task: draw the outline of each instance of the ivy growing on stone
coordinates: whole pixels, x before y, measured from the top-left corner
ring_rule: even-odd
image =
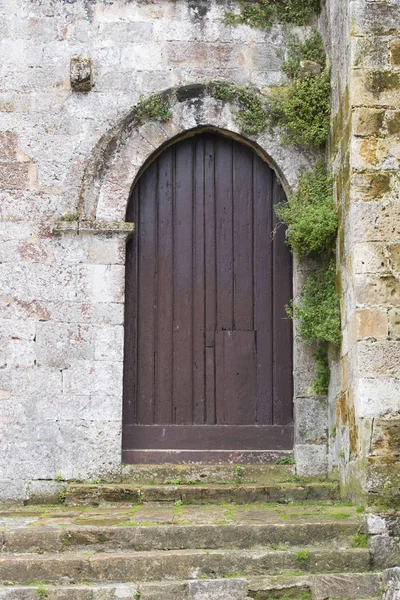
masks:
[[[231,25],[245,24],[257,28],[268,31],[275,22],[286,24],[299,25],[309,25],[320,11],[320,0],[236,0],[240,11],[238,14],[231,12],[226,12],[225,23]]]
[[[340,311],[335,279],[334,247],[337,229],[337,217],[333,197],[332,182],[326,171],[326,165],[320,161],[314,169],[304,173],[301,178],[296,192],[289,197],[288,201],[277,205],[276,210],[278,217],[288,225],[287,242],[293,252],[299,256],[311,255],[320,260],[321,266],[313,270],[305,279],[299,297],[287,307],[288,314],[295,322],[300,339],[306,343],[314,346],[315,372],[313,388],[316,394],[328,393],[330,374],[328,362],[328,347],[330,343],[338,346],[341,340]]]
[[[240,110],[233,113],[235,120],[243,133],[250,135],[258,134],[265,130],[268,115],[265,108],[262,103],[260,95],[246,87],[225,83],[217,83],[210,86],[211,95],[216,99],[238,104]]]
[[[155,94],[147,98],[141,97],[139,102],[133,109],[133,115],[137,123],[141,123],[145,120],[150,120],[162,122],[168,121],[172,117],[170,103],[166,97],[164,97],[160,94]]]
[[[294,79],[300,75],[301,69],[301,65],[303,61],[312,61],[320,67],[321,71],[325,68],[326,62],[326,54],[324,48],[323,41],[321,36],[317,29],[313,28],[310,34],[302,43],[297,35],[292,35],[289,40],[287,54],[287,58],[283,66],[282,70],[290,79]]]
[[[275,208],[276,215],[288,225],[286,240],[291,249],[296,255],[301,256],[320,254],[330,250],[333,246],[337,231],[338,221],[333,196],[332,179],[327,175],[325,162],[320,161],[313,170],[305,172],[301,178],[296,192],[292,194],[286,202],[279,203]]]

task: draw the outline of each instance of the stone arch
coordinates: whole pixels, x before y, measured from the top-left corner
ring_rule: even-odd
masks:
[[[93,150],[92,157],[85,171],[79,201],[79,216],[82,221],[124,221],[127,204],[131,190],[141,172],[160,151],[180,137],[208,129],[214,130],[236,137],[243,143],[249,145],[275,170],[286,192],[296,186],[299,172],[302,166],[309,167],[315,162],[315,153],[281,145],[280,136],[273,135],[266,130],[257,136],[243,136],[235,120],[235,106],[226,101],[216,100],[210,93],[211,85],[191,85],[167,90],[161,93],[161,97],[167,99],[171,106],[171,117],[165,124],[152,119],[138,124],[133,109],[115,125],[103,135]]]
[[[302,169],[312,167],[320,156],[319,152],[284,146],[279,135],[271,134],[267,129],[258,135],[250,136],[243,135],[235,119],[235,112],[239,109],[235,104],[215,99],[211,94],[212,84],[186,86],[167,90],[160,95],[170,103],[171,117],[165,124],[154,120],[137,123],[134,108],[109,130],[105,133],[96,145],[84,174],[79,201],[79,224],[64,224],[62,230],[100,231],[126,239],[132,231],[131,224],[125,222],[127,208],[131,192],[138,178],[154,158],[168,146],[187,135],[194,135],[200,131],[211,130],[234,137],[244,144],[249,146],[267,162],[277,174],[287,195],[296,186]],[[313,434],[314,422],[319,424],[318,430],[327,422],[327,404],[310,391],[314,361],[311,349],[294,337],[294,406],[296,471],[299,475],[310,474],[310,463],[314,474],[324,474],[327,467],[327,450],[326,439],[318,438]],[[299,287],[301,278],[308,269],[307,264],[300,264],[295,258],[293,268],[293,283],[295,295]]]

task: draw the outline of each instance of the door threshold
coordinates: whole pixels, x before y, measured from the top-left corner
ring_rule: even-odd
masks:
[[[256,465],[273,464],[280,458],[293,456],[293,450],[267,450],[263,451],[247,450],[173,450],[135,449],[133,450],[123,450],[122,455],[122,463],[127,464],[158,465],[167,463],[184,465],[201,464],[215,465],[222,464],[252,464]]]

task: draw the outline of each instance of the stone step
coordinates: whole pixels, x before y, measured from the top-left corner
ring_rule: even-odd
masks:
[[[37,600],[41,597],[47,600],[116,600],[137,598],[139,600],[209,600],[244,600],[249,597],[257,600],[291,598],[301,598],[305,600],[307,596],[315,600],[325,600],[329,597],[333,597],[337,600],[361,600],[365,598],[381,598],[380,573],[355,573],[353,574],[322,574],[303,576],[257,578],[249,581],[244,578],[237,578],[190,580],[179,582],[160,581],[124,584],[99,584],[47,586],[42,584],[27,586],[8,586],[0,587],[0,600]]]
[[[185,504],[200,504],[231,503],[242,504],[260,502],[281,503],[315,501],[326,501],[331,502],[339,499],[339,486],[335,483],[317,482],[300,484],[290,483],[282,483],[258,485],[252,484],[186,485],[168,485],[100,484],[69,484],[65,493],[65,501],[68,506],[97,506],[103,504],[120,503],[124,504],[152,502],[175,502],[179,501]]]
[[[2,554],[20,553],[67,552],[85,549],[89,551],[136,550],[146,551],[157,550],[174,550],[195,548],[206,549],[234,548],[236,549],[300,547],[312,543],[313,546],[331,544],[335,547],[351,547],[354,539],[360,532],[360,522],[353,520],[337,523],[327,520],[321,519],[317,521],[294,523],[246,524],[241,523],[221,524],[178,524],[162,525],[158,524],[146,525],[135,524],[117,527],[98,526],[52,527],[6,529],[2,535]]]
[[[253,483],[258,484],[287,482],[294,477],[295,471],[293,464],[261,464],[257,465],[241,464],[224,464],[198,464],[182,465],[170,464],[148,465],[122,465],[121,483],[134,483],[139,485],[158,484],[183,484],[188,483],[217,484],[225,483],[232,484],[240,483],[245,484]],[[277,452],[275,457],[280,461],[292,461],[293,452]]]
[[[313,600],[325,600],[330,597],[336,600],[360,600],[368,598],[381,598],[381,573],[345,573],[325,574],[290,576],[274,576],[251,579],[248,583],[248,595],[255,600],[273,600],[277,598],[301,598],[302,593],[310,593]]]
[[[185,550],[124,553],[74,553],[31,555],[0,555],[0,583],[26,584],[35,580],[45,583],[111,582],[152,581],[161,579],[184,580],[192,578],[231,578],[238,574],[245,576],[273,575],[296,572],[300,570],[305,573],[324,572],[357,572],[368,571],[370,567],[370,557],[368,549],[358,548],[351,549],[321,548],[312,548],[299,551],[289,550]]]

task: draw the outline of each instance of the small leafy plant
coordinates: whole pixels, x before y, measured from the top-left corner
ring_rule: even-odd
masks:
[[[141,123],[145,120],[152,120],[162,122],[168,121],[172,115],[170,105],[167,98],[165,98],[160,94],[155,94],[147,98],[141,97],[139,102],[133,109],[134,116],[137,122]]]
[[[283,71],[290,79],[294,79],[298,77],[300,73],[301,62],[305,60],[316,62],[321,67],[321,71],[325,68],[326,62],[326,56],[321,36],[317,29],[314,28],[304,42],[301,42],[297,35],[292,35],[288,44],[288,49],[287,58],[283,66]]]
[[[212,85],[210,89],[211,94],[215,99],[227,101],[231,103],[237,103],[240,110],[234,113],[235,120],[243,133],[253,135],[261,132],[266,129],[268,115],[261,99],[260,95],[245,87],[221,82]]]
[[[275,462],[276,465],[291,465],[295,464],[295,458],[290,456],[283,456],[285,457],[278,458]]]
[[[247,0],[237,0],[240,11],[239,15],[238,13],[226,12],[225,23],[232,25],[245,24],[257,28],[268,31],[274,22],[285,23],[290,23],[294,25],[307,25],[311,23],[316,14],[320,12],[320,0],[254,0],[250,2]]]
[[[334,202],[332,181],[327,175],[325,163],[321,160],[313,170],[305,172],[301,178],[296,192],[289,197],[288,201],[277,204],[275,210],[278,217],[288,225],[286,240],[292,251],[299,256],[305,256],[311,254],[320,254],[331,249],[337,233],[338,221]]]
[[[269,96],[269,119],[272,131],[275,127],[280,127],[283,131],[282,140],[283,144],[313,148],[322,148],[325,144],[329,135],[330,123],[330,101],[331,91],[329,70],[325,69],[320,75],[309,75],[303,78],[296,78],[288,85],[277,87],[272,89]]]
[[[299,336],[306,343],[320,345],[326,343],[331,343],[338,346],[341,340],[340,317],[340,312],[335,283],[335,268],[332,261],[325,266],[313,270],[304,282],[299,299],[287,307],[288,315],[296,320]]]

